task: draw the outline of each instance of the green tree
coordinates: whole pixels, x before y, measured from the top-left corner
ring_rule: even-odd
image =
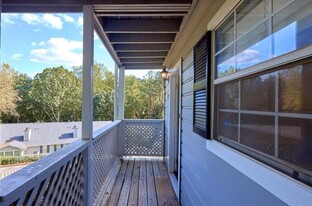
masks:
[[[94,120],[98,121],[105,120],[113,120],[114,114],[113,115],[114,109],[113,111],[114,105],[114,73],[108,70],[108,68],[103,64],[99,63],[95,63],[93,69],[93,96]],[[82,81],[82,67],[80,66],[78,67],[74,67],[73,69],[78,78]]]
[[[163,118],[164,98],[163,80],[160,75],[160,72],[156,72],[151,70],[144,76],[143,81],[142,87],[143,87],[144,100],[145,100],[144,104],[147,110],[147,114],[146,118],[151,119],[159,119]]]
[[[18,115],[16,111],[16,103],[19,99],[18,95],[15,89],[14,88],[15,80],[13,74],[14,70],[10,66],[9,64],[4,63],[1,65],[0,74],[0,117],[3,115],[9,114],[17,116]]]
[[[36,116],[37,121],[57,121],[55,122],[72,120],[73,121],[81,119],[81,81],[76,77],[75,73],[67,70],[61,66],[62,67],[48,68],[44,69],[43,73],[38,73],[34,78],[32,82],[32,88],[30,94],[31,97],[37,104],[45,114],[45,117],[40,116]]]

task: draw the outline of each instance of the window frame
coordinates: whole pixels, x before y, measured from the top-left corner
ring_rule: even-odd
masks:
[[[210,97],[213,102],[211,111],[211,126],[212,130],[211,139],[226,145],[241,153],[242,153],[271,167],[307,185],[312,186],[312,171],[302,168],[284,160],[275,158],[271,156],[252,148],[226,138],[221,136],[218,141],[217,130],[218,123],[216,120],[219,111],[217,105],[218,99],[217,86],[229,82],[236,80],[240,81],[246,78],[266,73],[270,71],[278,70],[282,67],[293,65],[299,62],[304,62],[306,58],[312,57],[312,44],[304,48],[295,50],[287,53],[264,61],[246,68],[238,72],[222,77],[217,78],[217,73],[216,56],[233,44],[245,36],[251,31],[258,26],[269,19],[273,18],[273,16],[294,2],[296,0],[292,0],[277,11],[273,12],[245,34],[236,39],[236,32],[235,35],[235,40],[216,52],[216,31],[220,26],[231,14],[235,13],[240,4],[233,6],[233,9],[228,14],[223,16],[223,20],[219,22],[219,24],[214,26],[214,28],[208,27],[213,30],[212,37],[212,69],[210,74],[212,75],[211,93]],[[272,5],[272,1],[268,2]]]

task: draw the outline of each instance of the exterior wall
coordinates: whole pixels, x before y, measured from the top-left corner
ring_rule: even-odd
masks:
[[[193,112],[193,75],[194,71],[193,64],[193,54],[191,51],[183,62],[182,85],[182,131],[181,135],[182,143],[182,156],[181,163],[182,167],[181,176],[181,205],[197,205],[195,206],[205,205],[287,205],[261,186],[250,179],[250,178],[234,168],[224,160],[220,158],[213,153],[207,150],[206,145],[206,139],[203,138],[192,132]]]
[[[169,85],[168,81],[165,81],[165,106],[165,112],[164,116],[165,122],[165,129],[164,134],[165,144],[165,162],[168,168],[169,162],[169,144],[168,140],[169,134],[169,101]]]
[[[28,147],[24,153],[24,155],[31,155],[36,154],[40,152],[40,146],[37,146],[33,147]]]
[[[0,150],[1,152],[10,151],[21,151],[21,149],[15,147],[11,147],[9,146],[7,147],[1,148]]]
[[[281,173],[214,140],[208,140],[193,133],[193,78],[194,74],[193,61],[193,54],[192,50],[194,46],[208,28],[210,30],[215,28],[222,20],[235,6],[240,1],[236,0],[227,0],[219,11],[221,4],[217,3],[209,8],[214,8],[219,5],[218,9],[214,10],[214,14],[210,17],[203,13],[202,21],[197,22],[190,20],[189,25],[196,26],[188,38],[184,36],[180,41],[188,42],[176,45],[167,59],[168,65],[175,65],[178,58],[183,58],[182,66],[182,94],[181,151],[181,170],[180,189],[180,201],[183,206],[218,205],[304,205],[310,205],[312,198],[312,189]],[[165,119],[166,127],[168,128],[169,115],[168,110],[169,105],[167,101]],[[166,88],[166,100],[168,100],[169,88]],[[166,133],[166,141],[168,138],[169,133]],[[168,151],[168,144],[165,149]],[[206,13],[210,11],[208,7]],[[188,53],[184,54],[187,49]]]

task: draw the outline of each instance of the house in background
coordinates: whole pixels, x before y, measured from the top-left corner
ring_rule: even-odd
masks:
[[[0,205],[93,205],[120,204],[147,205],[157,190],[156,205],[171,205],[170,187],[164,188],[165,176],[169,176],[179,203],[184,206],[228,205],[232,206],[247,205],[291,205],[310,206],[312,201],[312,102],[310,89],[312,76],[312,0],[304,0],[124,0],[104,1],[98,0],[72,1],[2,0],[2,12],[83,12],[84,17],[83,34],[83,99],[82,138],[35,163],[34,167],[21,170],[0,182],[5,187],[0,192]],[[165,83],[165,120],[124,120],[124,72],[128,69],[152,69],[166,69],[170,74]],[[115,122],[93,134],[92,121],[93,114],[92,79],[94,29],[116,62],[115,77]],[[119,160],[126,156],[162,156],[167,167],[162,167],[162,163],[148,160],[135,161],[135,166],[127,161],[119,168]],[[16,178],[22,178],[22,182],[15,182]],[[61,195],[66,190],[68,195]]]
[[[56,123],[24,123],[4,124],[0,124],[0,156],[19,156],[41,154],[48,154],[53,152],[60,148],[73,142],[80,138],[82,122],[58,122]],[[112,121],[93,121],[93,130],[95,131],[108,125]]]

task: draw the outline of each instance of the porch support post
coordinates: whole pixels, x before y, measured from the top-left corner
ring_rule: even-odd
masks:
[[[94,30],[94,11],[91,5],[84,5],[83,8],[83,90],[82,113],[82,140],[88,140],[92,139],[93,127],[93,64]]]
[[[124,118],[124,102],[125,86],[125,67],[120,67],[119,70],[119,82],[118,93],[119,91],[118,98],[118,117],[116,117],[120,120],[123,120]]]
[[[119,71],[118,66],[119,65],[115,64],[114,82],[114,120],[117,120],[118,118],[118,95],[119,87],[118,80],[119,78],[118,69]]]

